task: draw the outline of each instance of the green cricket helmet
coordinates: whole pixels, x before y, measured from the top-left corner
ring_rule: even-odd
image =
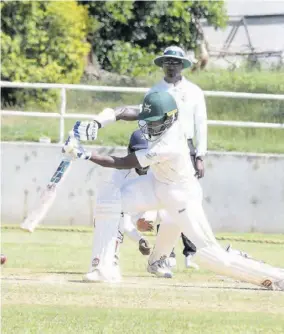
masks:
[[[139,115],[139,126],[146,139],[149,141],[154,141],[161,137],[172,125],[176,120],[178,116],[178,110],[176,102],[172,95],[167,92],[162,91],[160,92],[154,92],[147,95],[144,99],[141,112]]]

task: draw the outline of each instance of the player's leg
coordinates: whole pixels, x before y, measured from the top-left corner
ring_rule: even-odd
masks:
[[[121,278],[119,267],[114,263],[117,241],[119,218],[121,210],[120,197],[120,191],[111,183],[107,183],[97,198],[97,204],[95,212],[95,227],[93,236],[91,264],[89,272],[85,277],[85,280],[90,281],[119,281]]]
[[[200,269],[199,268],[199,267],[196,263],[192,261],[192,257],[196,254],[196,248],[194,244],[182,233],[181,235],[183,244],[184,245],[183,254],[185,257],[185,264],[186,268]]]
[[[115,253],[117,245],[118,221],[117,216],[116,219],[104,219],[98,218],[95,222],[95,227],[93,235],[92,257],[90,269],[86,275],[84,279],[87,281],[110,281],[108,282],[120,281],[121,277],[118,265],[115,260]]]
[[[130,180],[126,183],[125,183],[121,189],[122,206],[124,211],[130,213],[144,212],[161,208],[161,204],[157,198],[153,180],[153,176],[151,174],[147,174],[136,179]],[[171,244],[167,238],[168,233],[163,233],[163,229],[161,234],[159,231],[160,235],[156,241],[157,248],[158,252],[154,249],[150,257],[148,271],[160,277],[171,277],[172,275],[170,269],[166,265],[165,260],[170,253],[175,242],[172,243],[172,246],[168,246]],[[177,234],[180,235],[180,229]]]
[[[201,265],[219,274],[225,275],[233,278],[239,280],[260,286],[270,289],[284,290],[284,272],[267,264],[248,258],[244,258],[243,256],[233,253],[229,253],[214,246],[202,249],[197,253],[197,257],[199,257]]]
[[[263,263],[250,259],[245,258],[236,254],[226,252],[219,244],[211,233],[206,232],[210,231],[210,227],[200,202],[189,201],[184,209],[175,210],[171,210],[172,217],[179,223],[184,234],[189,237],[197,247],[198,251],[196,257],[198,257],[203,266],[219,274],[225,275],[236,279],[268,288],[279,287],[284,281],[284,274],[279,269]],[[206,227],[207,224],[209,228]]]
[[[114,265],[118,267],[119,269],[119,267],[120,247],[124,240],[124,214],[121,212],[119,221],[117,235],[115,247],[114,261]]]
[[[155,245],[151,254],[148,261],[149,265],[148,266],[148,272],[152,273],[159,277],[171,278],[173,275],[168,264],[167,258],[168,258],[173,248],[176,244],[180,236],[181,232],[180,227],[176,224],[166,223],[162,222],[160,225],[159,231],[157,235]]]
[[[176,258],[175,249],[173,248],[170,254],[166,260],[166,263],[169,268],[173,268],[176,267]],[[159,233],[160,224],[157,224],[157,236]]]

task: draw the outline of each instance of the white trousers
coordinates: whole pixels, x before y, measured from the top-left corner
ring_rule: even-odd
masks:
[[[155,248],[149,260],[151,264],[163,256],[169,256],[173,246],[181,232],[194,243],[198,250],[197,254],[203,266],[219,274],[226,275],[238,280],[245,281],[254,284],[267,287],[271,286],[273,283],[284,279],[284,273],[278,269],[268,265],[253,260],[249,260],[237,255],[225,251],[216,240],[203,210],[202,203],[202,191],[198,181],[193,177],[191,184],[173,185],[163,184],[157,181],[151,173],[125,183],[121,190],[122,208],[124,212],[132,213],[158,209],[166,209],[169,216],[168,219],[174,224],[175,228],[170,228],[168,233],[163,230],[166,233],[158,233]],[[165,238],[161,241],[159,238]]]

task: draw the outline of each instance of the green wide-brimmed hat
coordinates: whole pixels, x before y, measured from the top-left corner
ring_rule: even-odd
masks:
[[[182,48],[175,46],[170,46],[165,49],[163,55],[156,58],[154,60],[155,65],[162,67],[163,65],[163,60],[166,58],[174,58],[182,60],[184,69],[190,67],[195,63],[195,59],[191,59],[187,57],[186,56],[184,51]]]
[[[141,112],[139,115],[139,120],[143,120],[147,122],[150,121],[157,121],[162,119],[166,116],[170,117],[177,113],[178,111],[177,105],[175,100],[173,96],[167,92],[163,91],[157,92],[149,93],[144,99]]]

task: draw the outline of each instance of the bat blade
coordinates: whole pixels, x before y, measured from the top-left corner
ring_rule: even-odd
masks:
[[[63,159],[60,163],[47,186],[46,189],[42,192],[39,205],[32,211],[28,215],[21,224],[20,227],[24,230],[29,232],[33,232],[37,225],[43,220],[47,213],[49,209],[52,205],[56,197],[56,195],[59,184],[62,184],[63,179],[66,177],[68,170],[70,170],[71,160]]]

